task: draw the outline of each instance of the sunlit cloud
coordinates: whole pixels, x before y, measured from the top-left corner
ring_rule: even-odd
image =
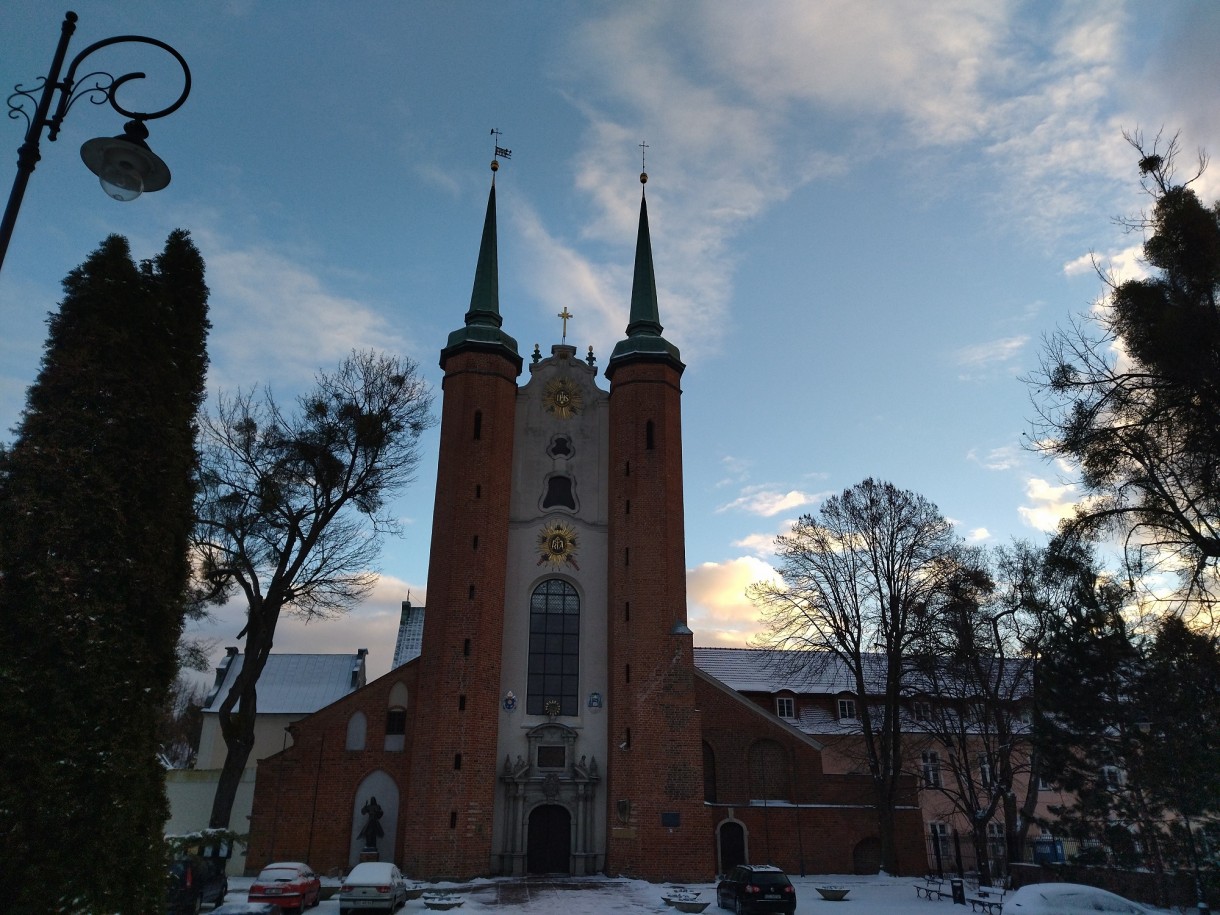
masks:
[[[992,535],[988,529],[984,527],[979,527],[968,531],[965,535],[966,540],[973,543],[979,543],[991,539]]]
[[[330,619],[316,619],[308,623],[284,610],[276,627],[274,650],[276,654],[295,653],[355,653],[358,648],[367,648],[366,669],[370,680],[388,671],[392,664],[403,601],[409,598],[414,606],[426,606],[426,588],[421,584],[412,584],[392,576],[380,575],[368,598],[345,614]],[[236,638],[245,624],[246,608],[245,602],[236,599],[213,609],[210,619],[187,630],[186,636],[215,646],[210,654],[215,658],[223,657],[223,648],[230,645],[243,648],[244,642]]]
[[[1025,523],[1036,530],[1053,533],[1058,527],[1060,522],[1072,516],[1080,499],[1075,486],[1070,484],[1056,485],[1039,478],[1030,478],[1026,485],[1026,496],[1033,504],[1018,507],[1018,512]]]
[[[732,546],[747,550],[754,556],[760,558],[771,556],[775,552],[776,534],[754,533],[732,542]],[[786,524],[785,529],[790,526]]]
[[[767,517],[773,516],[785,511],[816,503],[826,497],[827,493],[808,493],[797,490],[781,491],[759,486],[748,488],[740,497],[715,509],[718,513],[733,510],[742,511]]]
[[[695,633],[695,643],[701,646],[724,647],[746,647],[750,639],[762,631],[761,611],[746,598],[746,589],[750,584],[760,581],[777,581],[778,577],[773,568],[756,557],[743,557],[720,563],[704,563],[687,571],[688,623]]]

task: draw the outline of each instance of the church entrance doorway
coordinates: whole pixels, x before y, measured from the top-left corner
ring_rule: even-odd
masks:
[[[545,804],[535,808],[529,815],[527,846],[527,869],[530,874],[570,873],[571,817],[567,809],[557,804]]]
[[[719,845],[721,873],[728,873],[733,867],[746,863],[745,834],[742,824],[734,821],[721,823],[719,831]]]

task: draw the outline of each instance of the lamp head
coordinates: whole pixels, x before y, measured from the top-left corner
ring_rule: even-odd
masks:
[[[142,193],[163,189],[170,181],[170,171],[164,162],[147,145],[148,130],[141,121],[133,120],[124,125],[124,135],[113,137],[100,137],[87,141],[81,148],[81,157],[86,166],[98,177],[103,190],[117,201],[132,201]]]

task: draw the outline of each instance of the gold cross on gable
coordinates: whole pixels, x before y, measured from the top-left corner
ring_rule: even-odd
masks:
[[[556,315],[562,319],[562,323],[563,329],[562,334],[561,343],[566,343],[566,335],[567,323],[570,318],[574,317],[565,306],[562,312]]]

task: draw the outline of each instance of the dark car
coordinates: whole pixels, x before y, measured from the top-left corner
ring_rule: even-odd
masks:
[[[731,870],[716,886],[717,904],[722,908],[734,909],[739,915],[753,913],[782,913],[793,915],[796,907],[796,892],[789,879],[781,869],[770,865],[739,865]]]
[[[205,904],[214,906],[223,903],[228,887],[224,859],[191,856],[174,860],[168,867],[167,915],[196,915]]]

